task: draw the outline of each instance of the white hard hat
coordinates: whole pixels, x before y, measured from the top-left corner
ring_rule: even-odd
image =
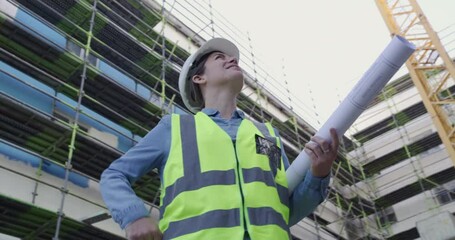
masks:
[[[179,80],[179,90],[183,101],[185,105],[191,112],[195,113],[201,110],[204,104],[202,96],[196,96],[196,94],[200,94],[200,92],[192,93],[192,83],[190,75],[194,75],[194,70],[192,73],[188,73],[200,64],[200,58],[211,52],[218,51],[226,54],[230,56],[235,57],[238,61],[239,57],[239,49],[230,41],[226,39],[220,38],[213,38],[202,45],[195,53],[188,57],[184,64],[180,73]],[[192,66],[194,62],[195,66]]]

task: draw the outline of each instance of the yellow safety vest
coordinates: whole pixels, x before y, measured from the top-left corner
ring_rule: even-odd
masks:
[[[199,240],[212,239],[225,239],[242,240],[246,230],[252,240],[259,240],[270,239],[277,240],[290,238],[288,222],[289,218],[289,202],[286,176],[278,140],[270,124],[260,124],[244,119],[239,126],[235,143],[230,136],[202,111],[193,116],[172,114],[172,125],[171,146],[168,158],[162,174],[160,211],[161,217],[159,225],[165,239],[195,239]]]

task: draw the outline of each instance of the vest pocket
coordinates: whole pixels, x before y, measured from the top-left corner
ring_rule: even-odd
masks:
[[[256,134],[255,137],[256,149],[256,153],[258,154],[267,155],[270,163],[270,168],[273,172],[273,176],[276,176],[277,172],[277,168],[281,170],[281,150],[276,144],[276,138],[267,136],[268,137],[262,137]]]

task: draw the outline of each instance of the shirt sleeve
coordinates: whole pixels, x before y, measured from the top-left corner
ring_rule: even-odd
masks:
[[[303,181],[295,188],[294,192],[290,195],[289,202],[290,213],[289,226],[293,226],[314,211],[318,205],[326,199],[328,186],[330,182],[330,174],[327,176],[322,178],[313,176],[310,169],[308,170]],[[281,149],[281,153],[283,157],[283,163],[286,170],[289,166],[289,160],[286,155],[278,130],[275,129],[275,132],[278,137],[280,137]]]
[[[318,205],[324,201],[327,196],[327,191],[330,180],[330,174],[327,176],[322,178],[313,176],[310,170],[308,170],[305,176],[304,181],[299,184],[291,195],[289,200],[290,206],[290,213],[289,226],[293,226],[311,213],[316,209]]]
[[[149,213],[141,199],[137,197],[131,186],[139,178],[153,169],[157,168],[161,171],[169,153],[171,137],[171,119],[170,115],[165,115],[157,126],[150,131],[146,136],[119,158],[112,162],[108,168],[103,171],[100,182],[100,189],[102,197],[110,212],[114,221],[118,223],[123,230],[129,224],[143,217],[147,217]]]

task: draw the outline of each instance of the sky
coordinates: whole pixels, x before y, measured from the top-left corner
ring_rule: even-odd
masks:
[[[347,0],[343,1],[327,0],[312,1],[304,0],[286,0],[276,1],[254,0],[211,0],[212,7],[224,16],[230,22],[243,32],[247,32],[251,38],[251,45],[260,64],[281,81],[287,80],[289,89],[301,102],[294,101],[290,104],[304,104],[306,109],[312,109],[310,123],[314,125],[322,125],[391,40],[390,35],[377,7],[374,0]],[[448,38],[455,39],[455,0],[417,0],[434,29],[439,32],[445,28],[450,28],[441,32],[445,34],[453,32]],[[393,79],[407,73],[404,67]],[[455,57],[455,49],[450,54]],[[451,44],[451,49],[455,48],[455,44]]]

